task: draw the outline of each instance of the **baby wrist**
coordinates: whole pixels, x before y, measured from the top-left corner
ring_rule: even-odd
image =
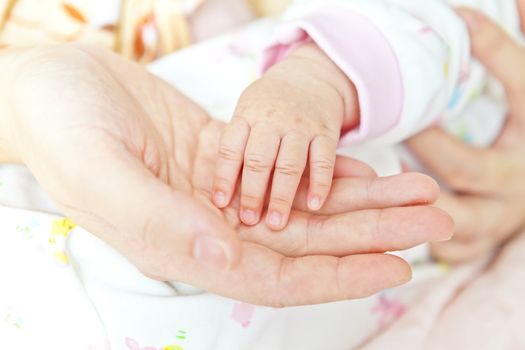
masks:
[[[347,76],[330,58],[326,53],[317,46],[311,39],[296,48],[290,53],[289,58],[298,58],[313,62],[318,67],[312,67],[309,73],[318,75],[317,78],[323,81],[335,90],[341,99],[342,105],[342,131],[348,130],[358,125],[359,121],[359,105],[357,93],[355,86],[351,80]],[[315,69],[321,67],[323,69]]]

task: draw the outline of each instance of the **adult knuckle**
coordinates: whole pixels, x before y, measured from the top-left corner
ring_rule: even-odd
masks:
[[[315,240],[315,236],[320,232],[324,232],[324,228],[325,220],[315,215],[312,215],[307,218],[306,223],[306,229],[304,234],[303,255],[305,256],[312,253],[313,246],[312,242]]]

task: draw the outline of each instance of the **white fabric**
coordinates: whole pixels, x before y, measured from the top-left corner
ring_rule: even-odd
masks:
[[[400,316],[406,306],[417,294],[419,286],[440,276],[444,271],[442,266],[420,262],[411,285],[362,300],[335,303],[324,305],[277,310],[252,306],[204,293],[197,293],[191,288],[178,288],[180,284],[162,283],[146,278],[109,246],[81,228],[53,231],[53,226],[64,221],[61,217],[41,212],[55,213],[53,205],[38,187],[25,167],[0,166],[0,227],[3,243],[0,247],[0,277],[3,286],[0,290],[0,349],[18,350],[41,349],[66,350],[76,349],[101,350],[157,350],[161,349],[190,350],[258,350],[321,349],[342,350],[355,347],[386,324]],[[254,25],[247,32],[218,39],[164,59],[151,67],[152,71],[162,76],[202,103],[209,111],[225,120],[232,114],[235,103],[244,87],[257,77],[257,54],[270,36],[274,23],[268,20]]]
[[[486,88],[487,78],[485,71],[470,55],[470,42],[466,27],[451,5],[467,5],[482,10],[491,16],[516,37],[520,36],[519,17],[515,0],[327,0],[296,0],[285,16],[285,21],[292,21],[310,16],[320,9],[332,9],[342,8],[349,9],[370,19],[388,40],[397,56],[403,80],[404,106],[399,124],[381,137],[365,142],[376,147],[396,144],[415,134],[440,120],[447,126],[451,123],[457,125],[463,122],[471,125],[469,113],[463,113],[470,105],[481,97],[485,98],[492,89]],[[504,122],[505,111],[500,109],[500,113],[491,117],[498,120],[500,125]],[[491,137],[481,136],[490,143],[499,132],[498,128],[491,129]],[[504,99],[501,94],[491,94],[490,99],[496,99],[499,104]],[[481,144],[479,140],[470,139],[474,144]]]
[[[128,262],[106,244],[80,228],[68,229],[67,222],[59,217],[37,212],[54,210],[50,202],[34,184],[25,169],[2,166],[0,172],[0,226],[3,242],[0,246],[0,279],[3,285],[0,291],[0,348],[14,350],[36,349],[143,350],[173,349],[177,350],[296,349],[320,349],[341,350],[354,348],[399,316],[418,295],[418,291],[443,273],[443,267],[428,261],[425,246],[408,257],[416,264],[414,281],[409,285],[363,300],[281,310],[254,307],[205,293],[190,293],[171,284],[153,281],[143,276]],[[163,77],[203,105],[214,115],[226,121],[232,115],[234,106],[243,88],[257,77],[257,55],[269,39],[274,23],[267,21],[255,24],[245,32],[218,39],[166,58],[151,67],[153,72]],[[381,167],[382,174],[399,172],[399,158],[394,150],[363,145],[346,151]],[[490,125],[482,126],[474,121],[475,129],[469,123],[461,132],[476,134],[490,141],[498,126]],[[423,110],[441,87],[429,87],[427,100],[413,110]],[[442,53],[435,38],[427,50]],[[404,26],[416,25],[417,20],[412,17]],[[399,9],[395,9],[395,16],[408,17]],[[416,45],[404,48],[418,51]],[[440,53],[436,61],[445,59]],[[20,179],[27,182],[20,188]]]

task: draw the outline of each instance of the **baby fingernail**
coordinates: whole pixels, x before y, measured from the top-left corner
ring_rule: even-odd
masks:
[[[276,212],[272,212],[269,216],[268,218],[268,222],[271,226],[276,227],[280,227],[282,222],[282,216],[280,213]]]
[[[193,249],[193,255],[196,260],[210,268],[216,270],[222,271],[227,269],[230,264],[226,250],[222,243],[218,240],[214,238],[206,236],[200,236],[196,238]]]
[[[319,197],[317,196],[315,196],[311,198],[309,202],[309,208],[312,210],[319,210],[321,207],[321,201]]]
[[[217,206],[222,207],[226,206],[227,205],[226,200],[226,196],[223,192],[217,191],[214,195],[214,201]]]
[[[255,224],[257,220],[255,211],[250,210],[243,210],[241,213],[241,218],[244,223],[249,225],[254,224]]]

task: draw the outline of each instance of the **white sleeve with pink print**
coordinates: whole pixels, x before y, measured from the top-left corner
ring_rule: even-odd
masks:
[[[342,136],[341,145],[355,144],[367,141],[376,144],[392,144],[397,143],[439,121],[454,121],[473,99],[482,94],[487,82],[486,74],[482,67],[471,58],[468,31],[460,18],[454,11],[453,6],[466,5],[481,9],[506,27],[509,32],[519,35],[519,17],[515,0],[302,0],[296,0],[287,13],[283,22],[276,30],[276,43],[267,49],[264,56],[264,70],[283,58],[290,48],[308,37],[315,41],[354,83],[358,91],[361,114],[361,121],[359,127]]]

